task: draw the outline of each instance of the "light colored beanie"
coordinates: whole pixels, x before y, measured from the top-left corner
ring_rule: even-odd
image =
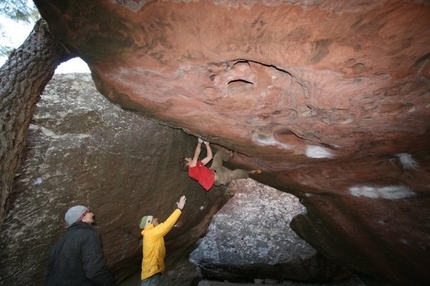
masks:
[[[143,216],[140,221],[139,226],[141,229],[145,229],[148,225],[152,223],[153,219],[153,216],[149,215],[145,216]]]
[[[65,220],[68,225],[69,226],[81,219],[82,219],[82,215],[89,211],[90,210],[86,207],[81,205],[77,205],[70,208],[69,209],[66,213],[65,216]]]

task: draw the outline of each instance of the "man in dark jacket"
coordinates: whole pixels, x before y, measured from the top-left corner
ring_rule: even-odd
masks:
[[[70,208],[65,215],[65,220],[68,225],[67,232],[64,237],[57,242],[51,250],[46,277],[46,286],[75,285],[98,285],[109,286],[114,285],[114,279],[107,267],[103,256],[100,237],[94,228],[91,226],[94,222],[94,215],[87,207],[78,205]]]

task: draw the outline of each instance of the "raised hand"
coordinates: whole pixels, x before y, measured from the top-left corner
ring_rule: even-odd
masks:
[[[182,210],[186,202],[186,198],[183,194],[179,200],[179,202],[177,202],[177,207]]]

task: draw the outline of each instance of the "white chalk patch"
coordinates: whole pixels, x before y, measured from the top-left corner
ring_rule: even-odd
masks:
[[[39,177],[39,178],[36,179],[34,183],[34,185],[40,185],[43,181],[43,179]]]
[[[381,198],[389,199],[393,199],[391,200],[406,198],[412,196],[414,193],[410,188],[406,186],[401,185],[399,186],[390,186],[379,188],[378,190]]]
[[[289,144],[281,143],[272,137],[267,137],[269,138],[254,138],[254,141],[261,146],[274,146],[279,147],[286,150],[290,150],[291,148],[291,146]]]
[[[407,198],[412,196],[415,194],[409,187],[402,185],[396,186],[377,187],[367,186],[358,186],[350,187],[349,190],[352,195],[358,197],[363,196],[375,199],[376,198],[380,198],[393,200]]]
[[[306,150],[306,156],[310,158],[330,158],[333,156],[329,150],[325,148],[319,146],[309,145]]]
[[[404,169],[416,169],[419,167],[419,163],[412,158],[411,154],[405,153],[401,153],[394,156],[398,157],[401,164]]]
[[[378,198],[378,193],[375,187],[361,186],[359,187],[353,187],[349,188],[350,193],[353,195],[358,197],[363,196],[371,198]]]

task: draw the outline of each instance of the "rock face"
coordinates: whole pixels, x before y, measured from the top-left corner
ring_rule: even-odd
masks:
[[[70,206],[78,204],[86,205],[95,213],[108,265],[119,281],[139,271],[141,263],[142,243],[138,221],[143,215],[152,214],[162,221],[176,208],[175,203],[183,193],[187,198],[187,204],[177,226],[166,238],[166,246],[170,254],[182,255],[191,244],[204,234],[212,216],[228,198],[220,187],[208,193],[178,168],[178,159],[188,153],[192,154],[196,139],[178,130],[153,122],[134,113],[125,111],[107,101],[95,88],[91,75],[56,75],[46,89],[37,107],[29,133],[25,159],[15,181],[13,195],[9,199],[6,219],[0,237],[0,285],[42,285],[50,247],[65,233],[64,214]],[[174,259],[176,255],[170,255],[170,259]]]
[[[310,1],[131,1],[62,1],[36,0],[36,4],[54,34],[69,48],[77,52],[89,65],[98,90],[113,102],[238,152],[233,164],[237,166],[265,169],[258,181],[300,197],[308,212],[293,219],[292,226],[308,243],[333,261],[349,268],[369,283],[391,283],[401,285],[423,285],[430,281],[428,270],[430,264],[429,153],[430,78],[429,47],[430,6],[427,1],[340,1],[336,0]]]
[[[343,270],[333,263],[320,257],[314,248],[292,231],[289,225],[293,217],[307,212],[297,198],[292,195],[281,192],[248,178],[232,182],[229,186],[229,191],[235,194],[219,211],[214,217],[209,227],[207,235],[202,239],[198,246],[190,255],[190,260],[201,268],[203,276],[222,281],[227,280],[236,282],[241,281],[253,281],[257,279],[268,279],[303,281],[330,281],[344,274]]]

